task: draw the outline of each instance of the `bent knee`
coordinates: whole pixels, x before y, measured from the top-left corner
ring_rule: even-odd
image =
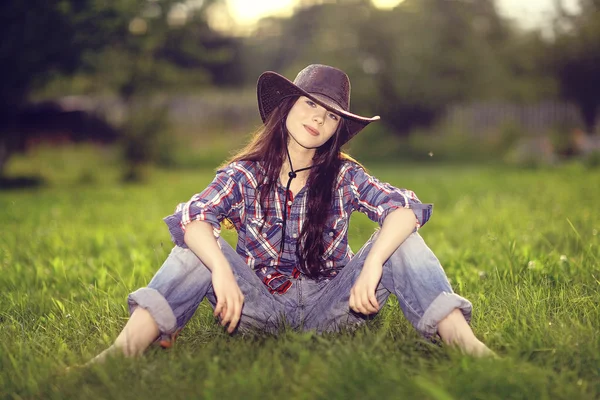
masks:
[[[184,287],[197,285],[202,282],[211,280],[211,273],[191,250],[175,246],[161,267],[151,280],[148,286],[164,292],[170,288],[176,286]]]
[[[429,265],[439,265],[439,261],[433,252],[426,244],[422,237],[416,232],[414,232],[395,250],[388,260],[388,263],[392,263],[393,265],[397,265],[417,267],[421,267]]]

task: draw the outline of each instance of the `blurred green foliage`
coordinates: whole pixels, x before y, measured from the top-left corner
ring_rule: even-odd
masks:
[[[560,8],[561,12],[561,17],[556,27],[557,38],[549,54],[549,63],[555,72],[563,95],[577,104],[580,108],[587,132],[595,132],[597,115],[600,108],[600,73],[598,73],[600,62],[600,3],[596,0],[579,0],[581,10],[576,14],[569,14],[564,8]],[[560,6],[562,2],[557,0],[556,4]]]
[[[179,1],[118,0],[107,2],[91,0],[51,0],[40,2],[7,1],[0,4],[0,14],[4,19],[0,24],[0,34],[15,40],[5,40],[0,48],[0,58],[9,62],[0,79],[0,175],[9,156],[18,151],[26,151],[31,133],[23,128],[22,113],[33,90],[56,78],[75,76],[80,79],[79,89],[88,94],[113,93],[123,102],[124,120],[116,123],[118,129],[122,131],[125,157],[129,157],[129,164],[139,164],[140,155],[150,162],[152,151],[141,150],[161,145],[149,124],[140,124],[138,98],[152,96],[159,91],[193,86],[197,88],[220,82],[236,83],[235,73],[227,69],[236,60],[235,40],[219,34],[210,28],[206,19],[206,9],[219,0],[207,0],[196,4],[191,8]],[[134,139],[142,137],[144,146],[130,144]],[[156,122],[157,115],[150,115],[148,119]],[[165,128],[165,117],[158,124]]]
[[[217,33],[207,24],[206,9],[220,0],[206,0],[194,3],[194,7],[190,8],[180,1],[172,0],[149,1],[145,0],[118,0],[110,1],[84,0],[36,0],[27,2],[5,1],[0,6],[0,33],[5,39],[0,49],[0,56],[5,66],[0,81],[0,99],[3,106],[26,101],[32,90],[61,75],[83,74],[89,77],[86,89],[94,93],[101,91],[115,92],[126,98],[143,90],[152,92],[173,85],[181,87],[191,84],[204,85],[214,81],[223,82],[222,74],[231,72],[227,68],[235,59],[234,39]],[[232,73],[227,78],[228,82],[237,83]]]
[[[145,168],[150,164],[168,164],[172,158],[172,148],[169,144],[169,124],[168,109],[162,104],[150,104],[141,98],[131,105],[128,111],[129,115],[122,127],[121,145],[123,158],[126,162],[126,166],[123,179],[130,182],[143,180]]]
[[[365,115],[382,115],[382,122],[369,128],[368,146],[353,146],[353,150],[368,159],[377,157],[452,160],[518,159],[518,135],[526,143],[533,134],[518,126],[496,125],[491,132],[475,132],[444,119],[451,105],[483,102],[525,104],[564,97],[579,108],[587,134],[595,131],[600,89],[597,67],[600,55],[600,14],[597,0],[580,0],[580,11],[572,15],[562,11],[556,18],[553,37],[544,37],[538,32],[523,31],[500,15],[494,0],[406,0],[391,10],[378,9],[368,0],[326,2],[302,0],[290,18],[269,17],[259,21],[253,35],[241,37],[215,29],[211,21],[217,9],[224,11],[225,0],[183,2],[179,0],[116,0],[111,2],[62,0],[23,2],[10,0],[0,4],[0,34],[8,38],[0,48],[0,57],[8,63],[0,79],[0,173],[12,153],[27,150],[29,132],[20,127],[19,109],[33,99],[68,95],[117,96],[121,117],[111,121],[122,137],[123,153],[131,165],[138,164],[142,153],[146,163],[179,164],[191,165],[194,152],[203,153],[203,159],[215,159],[240,144],[238,140],[230,140],[226,131],[251,131],[257,123],[254,100],[247,97],[261,71],[275,70],[293,79],[295,73],[309,63],[324,63],[340,67],[350,75],[353,84],[352,111]],[[188,121],[174,119],[171,103],[168,117],[149,106],[158,96],[167,107],[170,95],[183,96],[201,94],[205,104],[187,103],[198,117]],[[178,148],[183,141],[185,157],[166,156],[146,149],[164,147],[166,134],[172,138],[169,147]],[[554,127],[552,142],[562,149],[571,128]],[[211,94],[226,89],[240,94],[226,105]],[[253,107],[254,118],[248,117],[247,106]],[[187,138],[172,133],[186,129]],[[146,101],[146,111],[141,112],[140,99]],[[206,138],[200,144],[193,136]],[[160,126],[163,138],[155,132]]]
[[[439,0],[406,0],[392,10],[378,10],[368,1],[320,4],[298,10],[290,19],[271,18],[262,22],[257,34],[247,40],[245,61],[250,78],[267,69],[282,71],[291,76],[307,63],[318,62],[337,66],[347,71],[352,78],[353,94],[356,109],[364,113],[380,113],[384,122],[393,132],[406,135],[414,128],[431,125],[448,105],[461,101],[503,99],[521,102],[540,99],[554,94],[551,75],[539,67],[540,40],[539,35],[520,33],[499,16],[492,0],[472,2]]]

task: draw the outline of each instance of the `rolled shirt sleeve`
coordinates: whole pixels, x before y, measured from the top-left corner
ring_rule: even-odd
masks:
[[[413,211],[417,219],[415,229],[422,227],[429,219],[432,213],[433,208],[433,204],[423,204],[412,190],[400,189],[393,186],[388,183],[382,182],[367,173],[363,168],[355,163],[349,170],[354,203],[355,209],[366,214],[372,221],[376,222],[381,226],[389,213],[398,208],[409,208]]]
[[[184,240],[185,230],[186,225],[193,221],[205,221],[210,223],[213,227],[213,233],[216,238],[220,237],[221,227],[220,223],[225,218],[233,218],[233,214],[243,207],[243,200],[235,175],[235,169],[230,165],[218,171],[213,181],[200,193],[193,196],[188,202],[179,204],[173,214],[165,218],[164,221],[167,225],[171,235],[171,240],[178,246],[186,248]]]

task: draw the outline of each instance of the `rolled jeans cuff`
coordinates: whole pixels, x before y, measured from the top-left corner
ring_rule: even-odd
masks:
[[[156,290],[151,288],[145,287],[137,290],[128,296],[128,303],[130,314],[139,306],[147,310],[153,318],[157,324],[160,332],[164,334],[172,334],[176,331],[177,325],[177,321],[172,309],[165,298]]]
[[[460,309],[467,322],[470,323],[472,312],[472,304],[464,298],[454,293],[443,292],[437,296],[424,313],[417,325],[417,329],[424,337],[431,339],[437,334],[438,326],[439,322],[445,318],[456,308]]]

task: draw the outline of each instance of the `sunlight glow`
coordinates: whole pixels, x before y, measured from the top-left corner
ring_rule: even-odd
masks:
[[[526,1],[518,0],[498,0],[497,5],[499,12],[506,17],[510,18],[519,22],[524,28],[531,28],[540,27],[542,28],[549,27],[551,21],[556,12],[555,6],[553,2],[548,0],[530,0]],[[563,5],[568,12],[578,12],[578,7],[577,0],[564,0]]]
[[[334,0],[228,0],[221,10],[216,9],[214,14],[218,17],[215,25],[224,30],[236,30],[240,32],[250,32],[255,23],[262,18],[270,16],[287,17],[292,15],[296,6],[303,4],[316,4]],[[496,0],[498,11],[504,16],[514,20],[525,28],[536,28],[549,29],[555,10],[554,3],[550,0]],[[375,7],[383,9],[392,9],[406,0],[370,0]],[[577,0],[563,0],[566,9],[572,12],[578,10]],[[228,16],[224,16],[226,6]]]
[[[292,15],[293,9],[297,2],[296,0],[256,0],[252,1],[246,0],[228,0],[227,4],[232,17],[235,21],[241,24],[252,24],[262,17],[275,15],[280,16],[288,16]]]
[[[376,7],[382,9],[391,9],[395,7],[404,1],[405,0],[371,0],[372,4]]]

